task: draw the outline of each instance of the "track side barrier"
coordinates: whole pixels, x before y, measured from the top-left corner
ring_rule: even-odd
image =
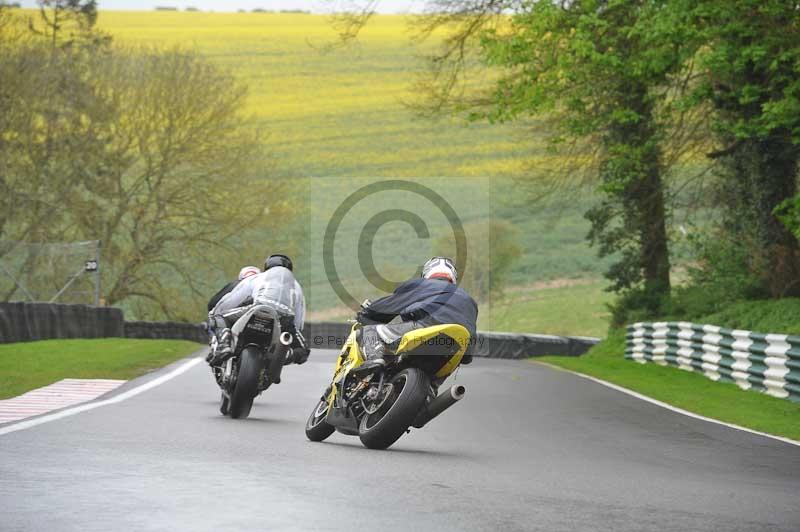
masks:
[[[656,322],[652,323],[637,323],[627,328],[625,357],[641,363],[652,362],[662,365],[672,365],[685,370],[701,373],[712,380],[735,383],[741,388],[761,391],[773,396],[800,403],[800,337],[788,335],[759,333],[745,330],[736,330],[687,322]]]

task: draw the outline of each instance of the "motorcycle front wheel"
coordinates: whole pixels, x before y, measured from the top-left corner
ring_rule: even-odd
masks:
[[[258,388],[259,376],[263,369],[263,363],[259,351],[253,347],[247,347],[241,352],[238,374],[234,388],[230,395],[229,412],[230,416],[235,419],[244,418],[248,417],[254,399],[258,393]]]
[[[361,420],[359,428],[359,437],[363,445],[372,449],[386,449],[401,437],[413,422],[426,400],[430,383],[428,376],[418,368],[408,368],[399,372],[389,380],[388,386],[384,385],[386,395],[379,401],[374,411],[365,413]]]
[[[312,441],[321,442],[330,436],[336,429],[325,420],[328,412],[328,406],[327,397],[323,396],[315,407],[307,421],[305,431],[307,438]]]

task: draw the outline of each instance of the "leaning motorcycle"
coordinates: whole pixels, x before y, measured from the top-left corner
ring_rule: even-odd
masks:
[[[220,412],[235,419],[248,417],[255,397],[267,389],[272,384],[280,381],[281,368],[289,362],[288,357],[293,338],[291,334],[281,330],[281,316],[269,305],[253,305],[231,326],[233,354],[220,365],[212,367],[215,379],[221,390]],[[211,349],[216,350],[216,337],[211,338]]]
[[[323,441],[335,431],[348,435],[358,436],[364,446],[373,449],[384,449],[390,446],[412,427],[421,428],[464,396],[465,386],[456,385],[437,395],[438,386],[458,368],[469,345],[470,334],[463,326],[456,324],[435,325],[410,331],[402,336],[393,356],[387,357],[386,365],[363,373],[354,370],[364,363],[365,358],[358,341],[362,325],[355,322],[337,360],[332,381],[307,420],[305,431],[311,441]]]

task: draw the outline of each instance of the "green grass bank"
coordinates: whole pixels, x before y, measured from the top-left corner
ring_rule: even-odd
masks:
[[[128,380],[154,370],[197,351],[202,345],[194,342],[179,340],[156,340],[113,338],[98,339],[62,339],[0,345],[0,400],[16,396],[27,391],[44,386],[65,378],[78,378],[89,379],[96,378]]]

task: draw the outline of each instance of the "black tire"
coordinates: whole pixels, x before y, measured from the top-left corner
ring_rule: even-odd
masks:
[[[249,415],[252,405],[254,399],[258,393],[258,386],[259,376],[263,369],[263,363],[258,350],[252,347],[247,347],[243,351],[240,357],[239,369],[235,387],[230,395],[230,404],[229,406],[230,416],[235,419],[245,418]]]
[[[320,442],[327,439],[336,429],[326,421],[327,411],[327,396],[321,398],[308,418],[305,429],[306,436],[310,441]]]
[[[228,398],[224,392],[221,392],[220,403],[220,413],[225,416],[229,415],[229,410],[230,402]]]
[[[430,382],[428,376],[418,368],[408,368],[396,374],[390,381],[395,387],[403,385],[399,392],[395,389],[391,392],[394,397],[389,399],[376,413],[363,415],[359,428],[359,437],[363,445],[371,449],[386,449],[404,434],[414,420],[427,399]]]

